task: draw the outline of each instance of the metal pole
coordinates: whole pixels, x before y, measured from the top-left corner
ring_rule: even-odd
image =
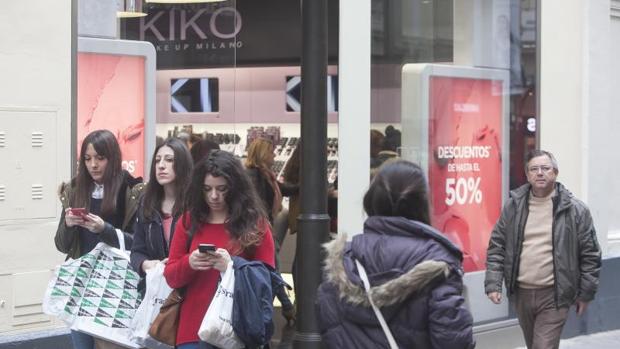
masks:
[[[322,347],[314,305],[318,286],[321,281],[321,270],[322,258],[321,245],[327,238],[329,226],[329,217],[327,213],[327,101],[327,0],[302,0],[302,48],[301,71],[302,87],[301,120],[302,150],[301,179],[301,213],[298,219],[299,230],[297,242],[297,283],[296,288],[298,316],[293,347],[297,349],[313,349]]]

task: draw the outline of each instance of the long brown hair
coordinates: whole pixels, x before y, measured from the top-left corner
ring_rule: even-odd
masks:
[[[169,138],[155,148],[151,162],[149,182],[146,185],[143,202],[143,211],[144,217],[150,220],[154,219],[154,213],[157,212],[161,213],[161,208],[164,197],[164,188],[156,181],[156,157],[157,153],[163,146],[167,146],[172,149],[174,156],[173,168],[175,173],[175,179],[173,184],[175,189],[175,202],[172,211],[172,216],[177,217],[182,214],[185,190],[190,181],[193,162],[189,152],[182,140],[175,138]]]
[[[121,151],[115,135],[107,130],[96,130],[87,135],[81,145],[77,176],[73,179],[74,189],[70,204],[74,207],[81,207],[90,208],[90,202],[91,194],[94,188],[94,181],[87,169],[85,162],[86,149],[90,143],[98,155],[107,159],[107,164],[103,176],[104,194],[101,209],[101,215],[113,215],[116,209],[117,198],[124,179],[121,163]]]
[[[273,152],[274,145],[270,140],[262,138],[257,138],[252,142],[248,148],[248,154],[244,165],[248,168],[260,168],[267,169],[264,162],[267,155],[268,154]]]

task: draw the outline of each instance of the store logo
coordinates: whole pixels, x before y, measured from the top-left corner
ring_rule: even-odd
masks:
[[[163,10],[149,15],[148,19],[144,18],[140,19],[140,40],[144,41],[146,36],[150,35],[154,36],[156,40],[161,41],[187,40],[188,34],[192,34],[201,40],[206,40],[209,38],[208,34],[220,39],[232,39],[241,31],[242,25],[242,20],[241,15],[234,7],[222,7],[212,12],[208,12],[208,9],[203,8],[195,12],[191,11],[175,9]],[[167,38],[163,33],[167,33]],[[208,22],[205,20],[208,16]]]

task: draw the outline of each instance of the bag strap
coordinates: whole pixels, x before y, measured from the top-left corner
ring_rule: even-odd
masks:
[[[398,346],[384,318],[378,307],[375,304],[370,294],[370,286],[368,278],[365,269],[361,263],[357,259],[355,262],[357,267],[358,273],[362,281],[367,295],[372,308],[388,340],[389,345],[391,349],[398,349]]]
[[[126,249],[125,240],[123,232],[119,229],[115,229],[115,230],[119,244],[119,249],[124,252],[128,252]]]

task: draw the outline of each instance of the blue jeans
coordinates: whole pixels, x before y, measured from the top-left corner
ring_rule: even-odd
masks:
[[[192,343],[187,343],[177,346],[177,349],[217,349],[217,348],[205,342],[194,342]]]
[[[94,349],[94,338],[90,335],[80,332],[71,330],[71,337],[74,349]]]

